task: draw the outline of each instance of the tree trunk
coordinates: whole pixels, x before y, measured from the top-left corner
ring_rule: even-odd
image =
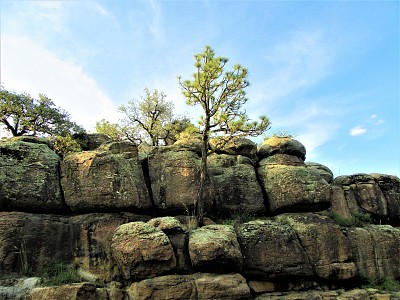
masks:
[[[202,145],[201,149],[202,151],[200,173],[200,179],[199,190],[198,190],[196,207],[197,215],[197,220],[198,226],[202,226],[203,224],[204,210],[204,201],[205,203],[204,195],[204,191],[206,183],[207,175],[207,163],[208,141],[208,134],[205,129],[202,135]]]

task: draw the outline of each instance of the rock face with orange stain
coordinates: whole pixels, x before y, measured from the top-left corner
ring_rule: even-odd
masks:
[[[76,212],[109,211],[118,211],[129,209],[145,210],[151,207],[151,200],[145,182],[143,171],[140,163],[137,157],[137,147],[133,144],[125,142],[108,144],[106,147],[93,151],[88,151],[67,155],[61,165],[61,184],[64,191],[65,201],[70,208]]]

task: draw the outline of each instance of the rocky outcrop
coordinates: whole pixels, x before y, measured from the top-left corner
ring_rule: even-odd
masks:
[[[142,168],[137,158],[137,147],[130,143],[123,142],[108,144],[103,148],[98,151],[90,151],[72,154],[66,157],[61,165],[61,182],[67,204],[73,211],[80,212],[113,211],[132,209],[144,210],[149,209],[152,205],[150,197],[146,186]]]
[[[304,146],[299,142],[290,138],[274,136],[264,141],[258,148],[258,155],[261,160],[258,165],[257,172],[262,186],[267,196],[269,205],[269,211],[274,213],[287,211],[316,211],[328,208],[331,202],[332,192],[331,186],[326,179],[330,180],[328,173],[328,168],[324,166],[312,164],[308,166],[304,162],[306,151]]]
[[[212,176],[216,193],[216,204],[217,212],[221,215],[230,216],[234,215],[238,216],[243,215],[260,215],[265,213],[265,208],[263,192],[258,182],[253,161],[248,157],[240,155],[216,154],[211,154],[208,159],[209,172]]]
[[[67,207],[64,203],[60,186],[59,168],[60,160],[59,156],[49,148],[47,144],[40,139],[13,138],[0,141],[0,210],[11,210],[45,212],[58,213],[68,211]]]
[[[246,138],[236,137],[228,140],[225,138],[214,138],[209,140],[210,147],[212,151],[218,154],[240,155],[248,157],[252,159],[256,157],[257,151],[257,145],[253,142]]]
[[[154,277],[176,268],[176,260],[173,248],[166,234],[161,230],[148,223],[140,222],[133,222],[121,225],[115,232],[112,241],[111,248],[115,259],[125,279],[131,279],[135,280]]]
[[[277,216],[277,219],[290,225],[296,233],[302,247],[306,253],[314,272],[319,277],[325,279],[346,280],[352,278],[356,275],[357,270],[352,258],[348,240],[337,225],[329,217],[308,213],[304,214],[290,214]]]
[[[241,252],[233,226],[227,225],[209,225],[194,230],[190,233],[189,242],[189,254],[194,269],[204,271],[212,271],[225,272],[240,271],[243,266],[243,258]]]
[[[31,300],[52,300],[57,299],[80,300],[96,300],[98,299],[96,291],[96,286],[92,284],[86,283],[78,284],[60,286],[56,287],[48,287],[36,288],[32,290],[31,295]]]
[[[400,278],[400,229],[387,225],[370,225],[363,228],[348,228],[345,232],[348,238],[353,256],[358,269],[359,276],[365,278],[386,278],[390,277],[395,278]]]
[[[72,262],[74,258],[79,235],[79,227],[71,225],[68,217],[56,215],[31,214],[20,212],[0,212],[0,273],[3,274],[13,273],[26,274],[34,272],[40,273],[46,266],[53,265],[62,262]]]
[[[248,222],[237,226],[237,234],[244,261],[244,273],[246,278],[255,279],[267,279],[279,277],[300,277],[298,276],[308,277],[313,275],[313,271],[308,260],[307,255],[300,242],[293,228],[287,224],[271,220],[259,220]]]
[[[150,153],[148,158],[149,174],[154,204],[158,208],[165,211],[174,212],[185,212],[190,215],[194,210],[200,181],[200,159],[197,153],[193,151],[189,151],[185,146],[177,145],[156,148]],[[214,190],[212,182],[208,181],[205,188],[205,208],[208,209],[212,206],[214,197]]]
[[[354,215],[365,213],[370,214],[376,221],[383,222],[381,221],[397,224],[400,222],[400,182],[399,177],[380,174],[356,174],[349,176],[340,176],[335,179],[335,184],[343,190],[348,210]]]

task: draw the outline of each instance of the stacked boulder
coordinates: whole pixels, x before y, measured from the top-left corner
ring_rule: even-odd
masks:
[[[305,164],[306,149],[301,143],[291,138],[275,136],[264,141],[258,148],[258,157],[261,159],[258,165],[257,172],[268,199],[269,204],[268,208],[270,212],[275,213],[283,212],[314,211],[322,210],[328,208],[331,202],[332,190],[327,173],[326,168],[319,168],[314,165],[309,165]]]
[[[241,138],[222,143],[217,139],[209,141],[212,153],[208,158],[209,177],[205,188],[207,217],[202,227],[198,227],[193,215],[200,179],[201,150],[198,140],[186,138],[171,146],[153,148],[145,155],[138,155],[138,148],[129,142],[107,143],[96,149],[68,155],[63,160],[55,154],[45,140],[26,138],[1,140],[0,148],[0,274],[39,274],[49,266],[61,263],[73,264],[86,283],[33,289],[30,298],[35,299],[296,299],[333,299],[339,297],[339,292],[312,291],[287,295],[283,293],[301,290],[355,286],[367,278],[400,278],[400,216],[400,180],[394,176],[378,174],[359,174],[334,178],[329,168],[317,163],[305,163],[306,149],[301,143],[291,138],[273,136],[257,146],[249,140]],[[342,293],[353,299],[379,299],[363,291]],[[371,218],[363,222],[346,222],[367,215]],[[0,300],[3,295],[0,279]]]

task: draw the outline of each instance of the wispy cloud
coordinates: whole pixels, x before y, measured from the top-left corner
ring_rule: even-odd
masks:
[[[36,97],[39,93],[43,93],[50,97],[55,103],[68,111],[71,115],[74,121],[85,126],[88,130],[93,130],[96,122],[103,118],[113,121],[117,121],[116,109],[111,100],[98,86],[95,80],[88,75],[81,67],[59,58],[53,53],[30,39],[7,35],[2,35],[2,80],[6,89],[15,90],[19,92],[27,92]]]
[[[149,30],[151,33],[157,44],[158,43],[162,43],[164,37],[163,30],[161,22],[162,18],[162,10],[161,6],[159,2],[155,0],[149,0],[148,3],[151,9],[151,13],[152,17],[150,21],[147,23],[148,25]]]
[[[350,131],[350,135],[353,136],[357,136],[365,134],[367,131],[367,129],[365,127],[361,126],[355,126],[357,127],[353,127]]]

